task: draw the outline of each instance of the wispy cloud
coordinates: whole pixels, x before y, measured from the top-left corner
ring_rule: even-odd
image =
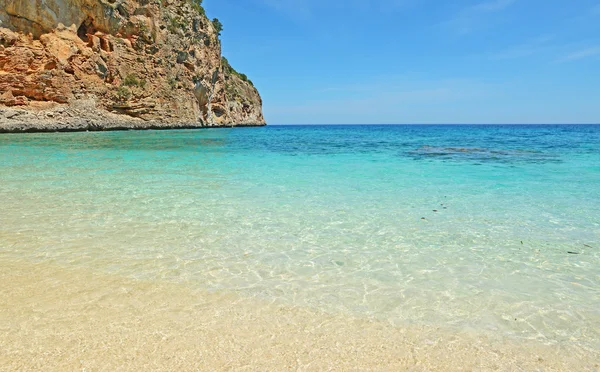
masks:
[[[482,2],[473,6],[467,9],[478,12],[492,12],[504,10],[515,2],[515,0],[491,0],[493,1]]]
[[[559,36],[551,35],[544,35],[530,40],[522,44],[520,44],[495,52],[482,55],[493,60],[515,59],[528,57],[532,58],[536,57],[541,61],[545,61],[548,63],[561,63],[580,60],[588,58],[600,57],[600,45],[583,47],[581,42],[574,41],[564,43]]]
[[[591,57],[600,56],[600,46],[593,46],[595,47],[591,47],[576,51],[569,54],[558,60],[560,61],[557,62],[566,62],[579,60]]]
[[[452,29],[456,34],[468,34],[478,27],[482,23],[486,22],[486,18],[490,16],[491,14],[503,11],[516,2],[516,0],[492,0],[477,3],[473,5],[466,7],[461,10],[451,19],[445,22],[444,25]]]
[[[375,11],[387,13],[400,11],[411,7],[421,2],[423,0],[356,0],[334,1],[331,2],[319,0],[257,0],[266,5],[296,18],[306,18],[324,9],[339,9],[343,10],[352,9],[360,11]]]
[[[308,18],[311,13],[311,9],[310,5],[309,0],[260,0],[265,4],[277,10],[298,18]]]
[[[359,0],[355,0],[354,3],[373,9],[383,12],[394,12],[408,8],[417,4],[421,0]]]
[[[488,58],[497,60],[511,59],[527,57],[553,51],[557,49],[557,45],[552,44],[556,37],[551,35],[544,35],[530,40],[524,43],[517,45],[495,52],[488,54]]]
[[[452,111],[457,104],[472,104],[473,101],[496,94],[498,86],[469,79],[460,78],[435,80],[405,77],[390,75],[387,83],[383,80],[385,76],[380,76],[375,82],[363,81],[352,84],[316,89],[311,95],[299,100],[290,105],[269,106],[267,110],[270,115],[291,118],[288,123],[309,123],[318,122],[355,124],[360,123],[443,122],[443,114],[429,121],[419,116],[424,112],[430,112],[434,106],[437,110],[445,107]]]

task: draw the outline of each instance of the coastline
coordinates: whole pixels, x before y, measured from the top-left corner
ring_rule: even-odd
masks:
[[[93,132],[112,131],[132,131],[155,130],[172,130],[195,129],[226,128],[239,128],[262,127],[267,124],[224,124],[210,125],[182,122],[167,123],[158,121],[142,122],[144,123],[134,122],[107,122],[100,124],[94,122],[82,121],[72,121],[70,122],[42,123],[38,124],[34,123],[6,125],[0,124],[0,134],[51,133]]]
[[[455,333],[429,326],[411,325],[400,328],[387,323],[341,314],[329,314],[309,309],[287,307],[240,297],[233,293],[204,292],[186,283],[147,282],[79,269],[65,268],[47,263],[34,263],[0,258],[0,279],[4,284],[0,290],[0,327],[4,335],[0,340],[0,364],[9,369],[33,369],[60,370],[69,369],[172,370],[245,369],[256,370],[290,369],[381,370],[539,370],[552,371],[571,370],[592,371],[598,368],[598,355],[592,355],[576,348],[510,340],[493,340],[472,332]]]
[[[121,115],[84,106],[80,108],[74,107],[59,107],[58,109],[37,111],[0,107],[0,133],[29,133],[62,132],[109,131],[151,130],[188,129],[246,127],[256,127],[265,126],[267,123],[244,123],[230,124],[224,123],[209,124],[198,122],[192,122],[166,118],[165,119],[147,120],[125,115]]]

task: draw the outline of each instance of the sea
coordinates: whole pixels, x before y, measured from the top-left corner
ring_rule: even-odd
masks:
[[[379,321],[397,328],[423,326],[442,328],[450,332],[470,332],[494,339],[576,348],[595,356],[600,347],[600,125],[272,125],[259,128],[23,134],[0,134],[0,263],[47,264],[139,281],[180,284],[214,293],[227,292],[246,299]]]

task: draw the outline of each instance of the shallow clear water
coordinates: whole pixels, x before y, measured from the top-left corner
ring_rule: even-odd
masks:
[[[281,303],[378,318],[397,324],[427,324],[517,339],[534,339],[547,344],[573,344],[591,350],[600,349],[600,126],[273,126],[264,128],[167,131],[15,135],[0,135],[0,258],[26,262],[47,262],[147,280],[180,282],[217,291],[224,290]]]

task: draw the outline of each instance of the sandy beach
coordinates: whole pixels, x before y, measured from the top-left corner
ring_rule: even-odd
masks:
[[[552,346],[514,343],[508,340],[492,340],[467,333],[450,333],[446,330],[417,326],[393,327],[385,323],[338,314],[327,314],[306,309],[284,307],[241,298],[233,294],[199,292],[182,285],[146,282],[62,268],[47,264],[35,264],[1,260],[0,279],[3,284],[0,290],[0,370],[86,370],[324,370],[396,370],[429,371],[459,370],[596,371],[599,367],[598,356],[581,350],[567,350]]]
[[[0,371],[533,371],[600,372],[600,89],[600,0],[543,2],[506,0],[437,1],[384,0],[372,1],[261,0],[247,1],[173,0],[0,0]]]

